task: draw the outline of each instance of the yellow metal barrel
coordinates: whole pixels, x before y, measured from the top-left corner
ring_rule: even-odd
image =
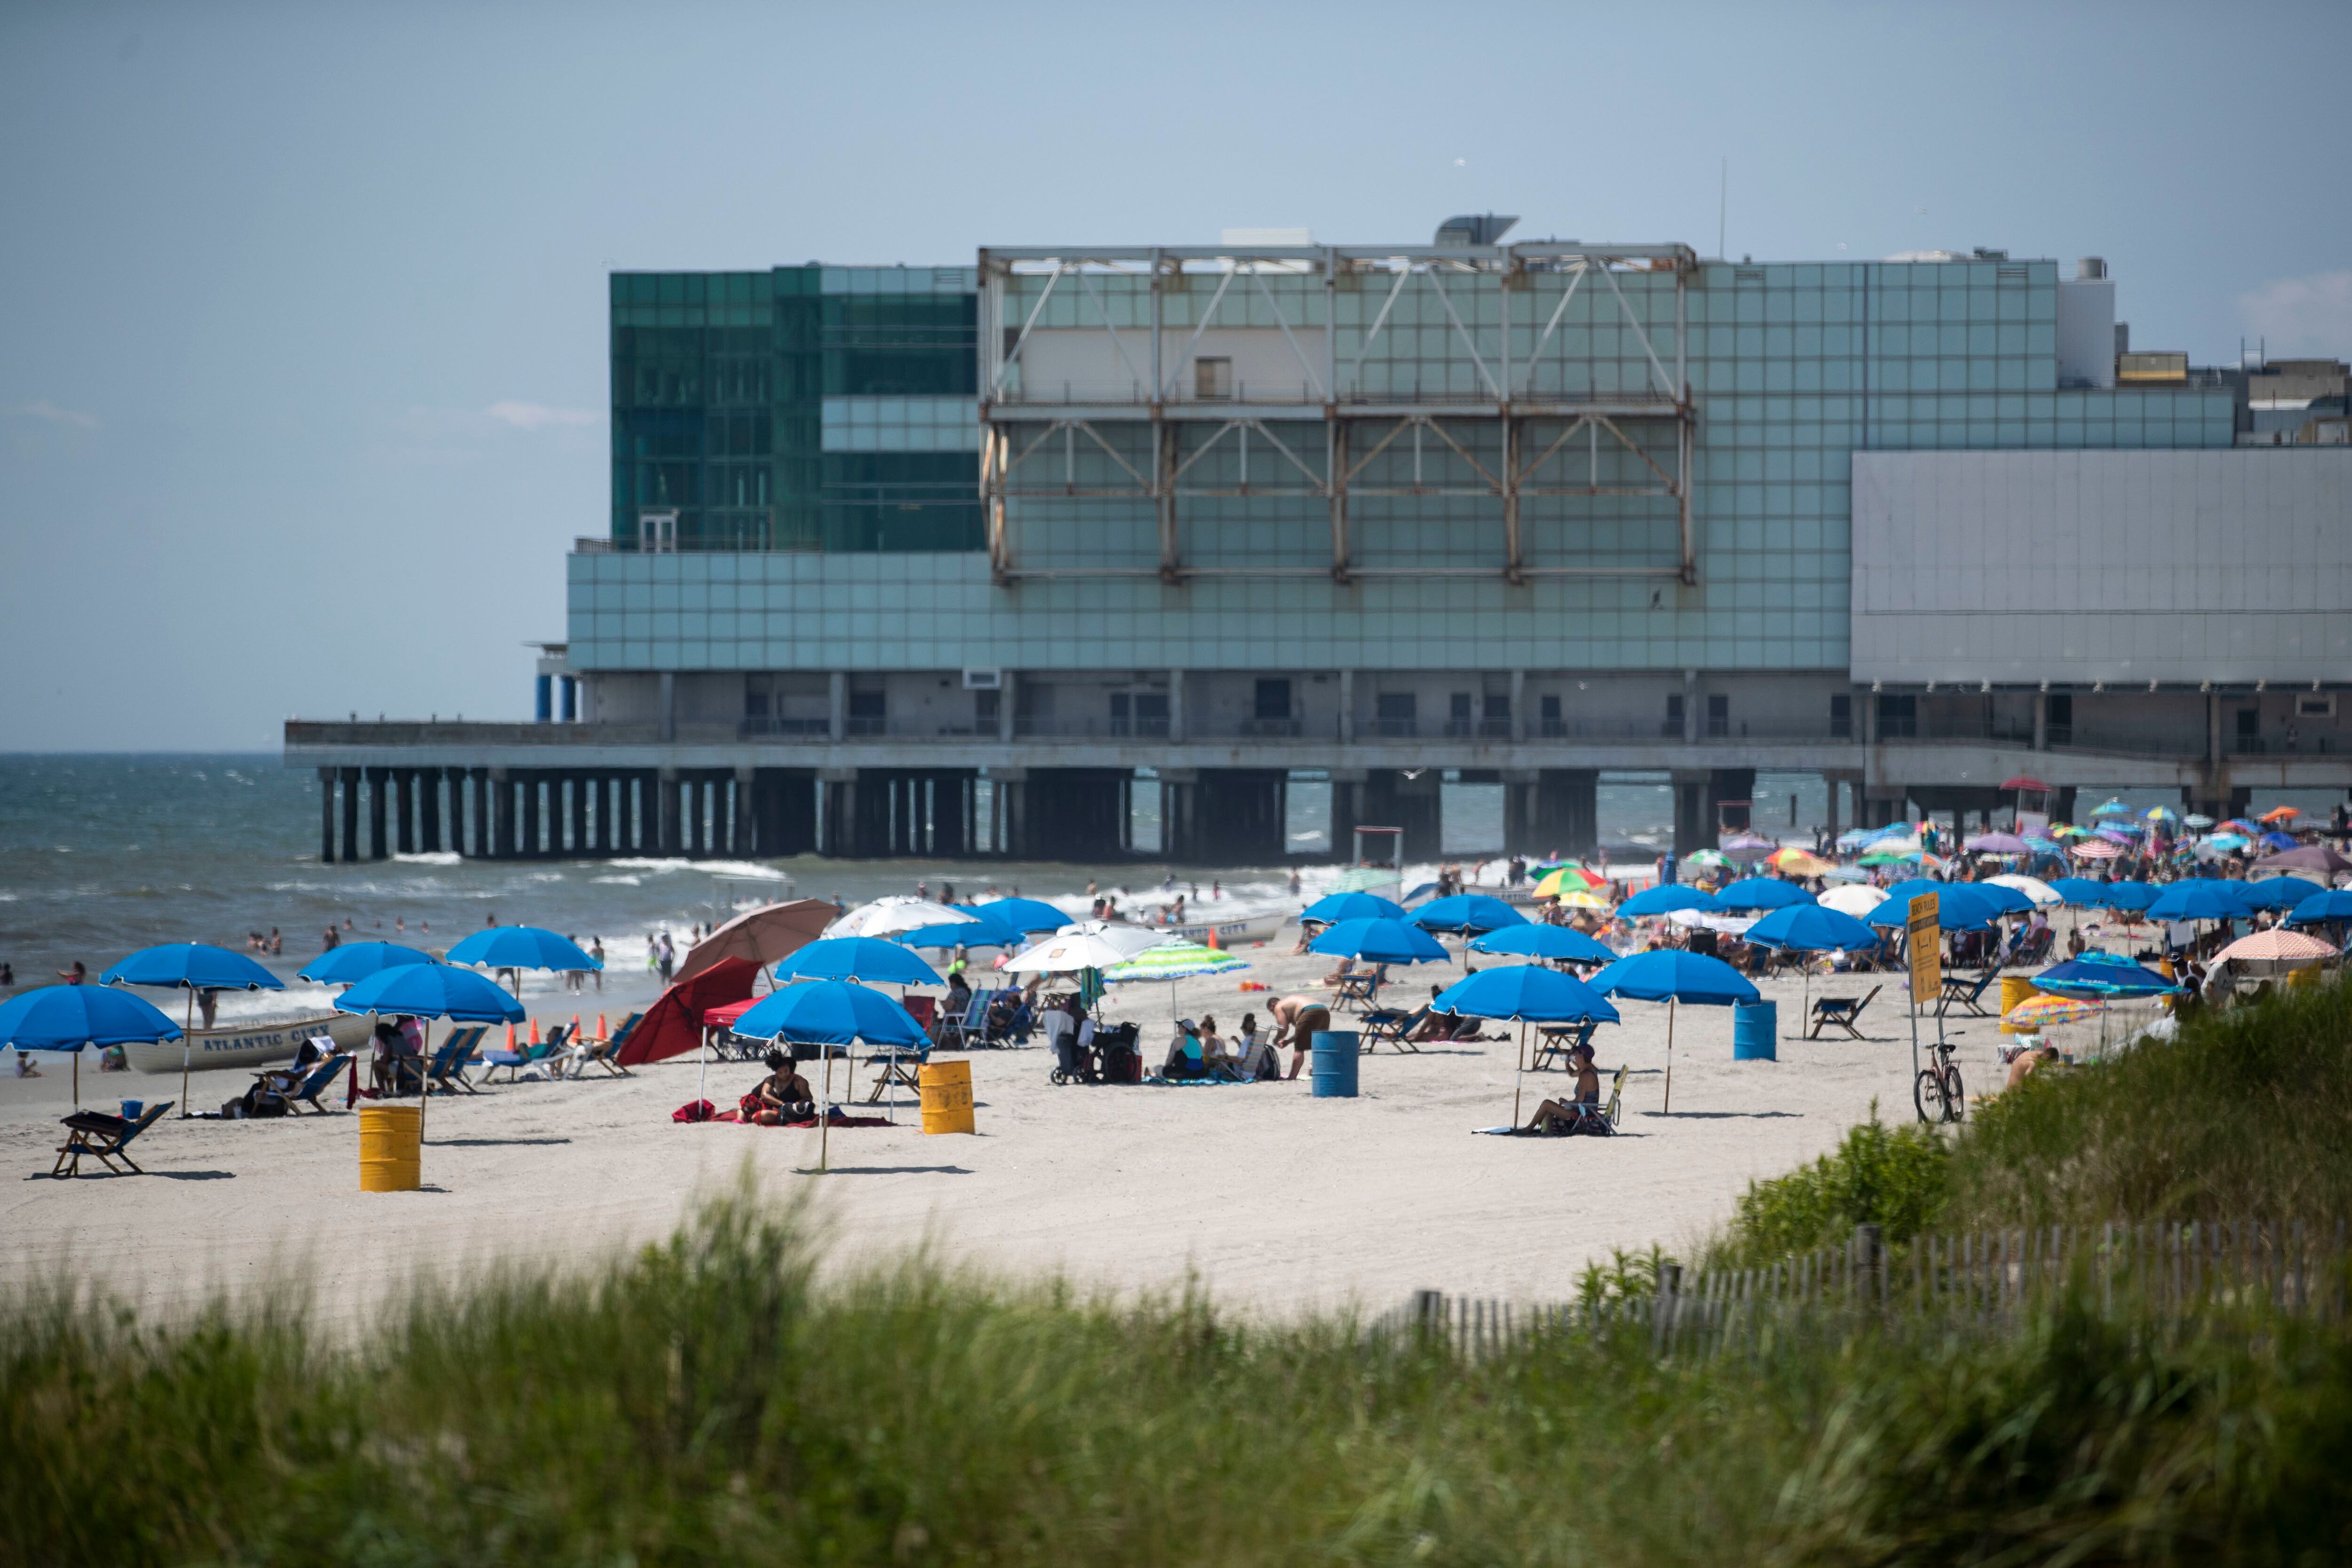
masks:
[[[2037,994],[2031,977],[2004,974],[2000,980],[2000,1010],[2004,1019],[2013,1009]],[[2021,1032],[2004,1022],[1999,1026],[2001,1033],[2010,1034],[2035,1032],[2030,1028]]]
[[[421,1187],[421,1155],[422,1110],[416,1106],[365,1105],[359,1108],[361,1188],[363,1192],[415,1191]]]
[[[924,1065],[919,1071],[922,1125],[925,1133],[973,1133],[975,1130],[970,1062],[959,1060]]]

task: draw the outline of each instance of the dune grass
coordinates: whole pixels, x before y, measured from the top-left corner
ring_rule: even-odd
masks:
[[[675,1240],[583,1278],[525,1274],[417,1296],[398,1319],[354,1346],[314,1342],[299,1310],[220,1311],[179,1328],[147,1326],[81,1297],[13,1303],[0,1317],[0,1436],[12,1468],[0,1495],[0,1559],[25,1563],[2032,1563],[2087,1544],[2085,1562],[2323,1562],[2351,1545],[2352,1486],[2338,1460],[2352,1435],[2352,1345],[2341,1331],[2300,1324],[2116,1325],[2056,1302],[2004,1334],[1959,1337],[1903,1325],[1769,1343],[1755,1354],[1659,1363],[1642,1335],[1560,1334],[1475,1364],[1432,1347],[1372,1345],[1340,1321],[1268,1326],[1224,1321],[1197,1299],[1122,1305],[962,1278],[919,1263],[821,1287],[792,1222],[749,1193],[710,1205]]]
[[[1784,1176],[1751,1184],[1707,1261],[1738,1268],[1841,1242],[1861,1223],[1878,1224],[1897,1248],[1922,1232],[2197,1220],[2334,1226],[2352,1211],[2352,986],[2339,984],[2286,990],[2222,1014],[2192,1014],[2170,1041],[2147,1042],[2082,1068],[2032,1075],[2016,1090],[1981,1101],[1957,1132],[1907,1121],[1890,1128],[1873,1116],[1830,1153]]]
[[[672,1241],[583,1273],[517,1272],[418,1292],[357,1340],[319,1338],[301,1305],[219,1308],[190,1322],[150,1323],[75,1289],[0,1301],[0,1562],[31,1563],[1464,1564],[2324,1563],[2352,1557],[2352,1330],[2229,1302],[2190,1321],[2094,1310],[2062,1291],[1974,1332],[1927,1318],[1782,1326],[1735,1354],[1658,1360],[1645,1333],[1578,1331],[1538,1337],[1483,1362],[1330,1318],[1273,1324],[1228,1319],[1197,1298],[1121,1302],[960,1274],[925,1261],[819,1282],[812,1242],[785,1208],[749,1188],[712,1202]],[[1867,1122],[1821,1163],[1751,1190],[1724,1246],[1770,1257],[1883,1223],[1895,1241],[1932,1226],[2257,1214],[2342,1216],[2352,1008],[2334,987],[2185,1027],[2180,1038],[2007,1095],[1957,1134]],[[1646,1294],[1662,1259],[1653,1253],[1587,1275],[1593,1300]]]

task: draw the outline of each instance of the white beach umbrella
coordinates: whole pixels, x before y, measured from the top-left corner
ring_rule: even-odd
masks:
[[[824,935],[828,938],[857,936],[885,938],[905,931],[944,923],[977,923],[977,917],[958,909],[906,895],[893,895],[853,909],[826,926]]]
[[[1097,938],[1129,957],[1178,941],[1175,931],[1089,919],[1063,927],[1054,937],[1087,936]]]
[[[1045,938],[1006,962],[1001,972],[1008,973],[1075,973],[1089,969],[1105,970],[1127,962],[1134,953],[1097,933],[1056,934]]]
[[[2063,898],[2045,882],[2029,876],[2012,873],[2000,875],[1989,879],[1991,883],[2009,888],[2023,894],[2037,907],[2051,908],[2063,904]]]
[[[1885,892],[1879,888],[1856,884],[1843,884],[1830,889],[1816,898],[1820,905],[1857,919],[1864,919],[1885,902]]]

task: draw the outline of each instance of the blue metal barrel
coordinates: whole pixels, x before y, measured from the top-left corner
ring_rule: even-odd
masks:
[[[1309,1068],[1312,1098],[1356,1098],[1358,1091],[1360,1041],[1356,1031],[1318,1031],[1312,1036]]]
[[[1733,1038],[1735,1060],[1777,1060],[1777,1004],[1770,1000],[1761,1000],[1752,1004],[1735,1004]]]

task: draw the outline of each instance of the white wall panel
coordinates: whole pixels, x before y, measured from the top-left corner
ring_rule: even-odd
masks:
[[[2352,681],[2352,451],[2276,449],[2215,451],[1856,453],[1853,458],[1852,674],[1856,680],[1917,681]]]

